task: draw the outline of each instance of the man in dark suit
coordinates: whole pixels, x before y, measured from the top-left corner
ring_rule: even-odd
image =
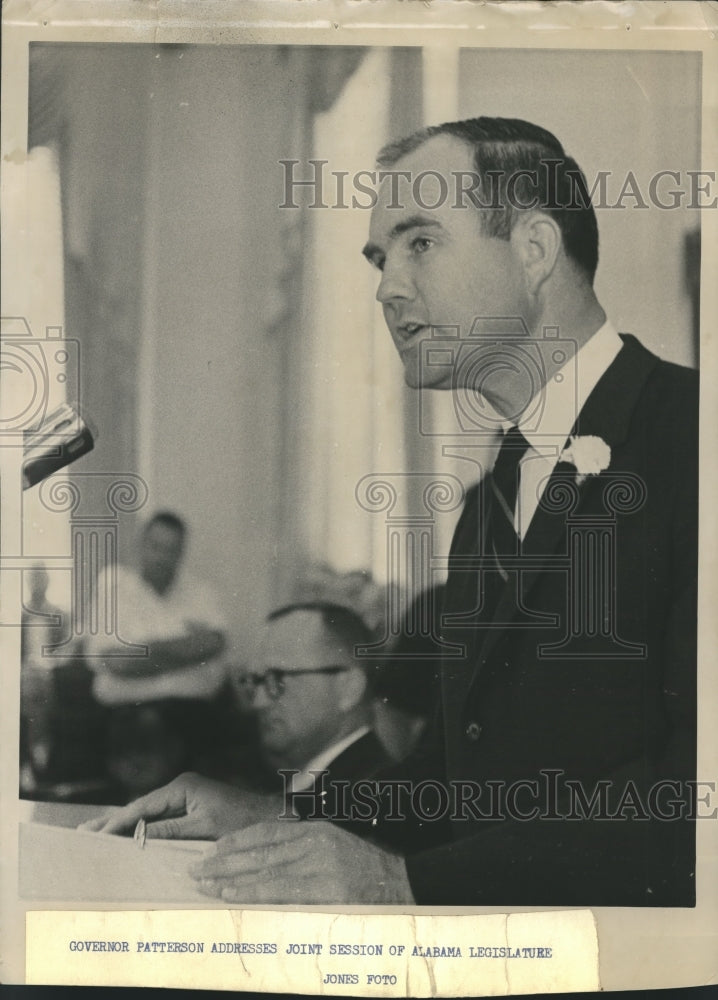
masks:
[[[444,606],[445,638],[464,643],[465,655],[445,663],[443,677],[443,743],[446,771],[451,782],[477,782],[481,791],[476,804],[487,818],[471,821],[467,810],[454,821],[446,845],[410,856],[406,864],[415,898],[436,904],[687,905],[694,904],[694,852],[690,780],[695,778],[696,488],[696,385],[691,373],[660,361],[627,336],[615,359],[597,382],[571,431],[576,440],[599,436],[612,450],[609,468],[583,480],[569,461],[556,463],[530,525],[508,555],[495,551],[503,494],[496,486],[500,466],[470,492],[452,544],[448,595]],[[595,809],[586,805],[597,794]]]
[[[301,873],[310,900],[470,904],[691,905],[694,901],[694,841],[689,784],[695,769],[695,670],[697,523],[697,375],[659,360],[630,336],[619,337],[593,293],[598,256],[598,228],[582,174],[552,134],[526,122],[477,118],[423,131],[385,149],[378,162],[386,172],[364,254],[382,272],[377,294],[410,385],[479,395],[490,403],[502,425],[502,443],[493,473],[471,490],[453,540],[442,627],[447,652],[442,671],[442,700],[435,754],[409,762],[404,776],[440,775],[451,807],[435,822],[377,823],[392,852],[323,825],[290,834],[261,825],[227,837],[226,854],[207,863],[208,889],[229,899],[281,901],[291,878]],[[312,849],[280,879],[253,889],[251,854],[259,840],[276,841],[263,860],[272,869],[297,848],[296,836]],[[315,855],[332,874],[311,890]],[[479,455],[469,434],[464,453]]]
[[[382,273],[377,294],[410,386],[452,390],[484,415],[488,401],[503,432],[495,467],[469,493],[452,544],[442,621],[441,705],[431,741],[401,767],[411,809],[382,805],[363,839],[331,823],[289,824],[260,822],[226,836],[201,869],[204,889],[229,901],[533,905],[693,905],[695,851],[690,782],[695,770],[695,673],[697,525],[697,375],[659,360],[630,336],[618,336],[592,290],[598,255],[597,223],[581,172],[553,135],[527,122],[481,118],[425,130],[387,148],[379,159],[385,174],[363,253]],[[481,429],[473,428],[460,447],[481,472]],[[438,802],[433,822],[410,791],[431,784]]]
[[[491,171],[501,209],[480,208],[481,234],[471,230],[471,214],[409,206],[402,212],[378,208],[366,254],[383,271],[378,294],[410,384],[480,390],[505,421],[495,471],[470,493],[453,541],[444,617],[445,638],[463,644],[465,655],[445,662],[443,677],[443,751],[448,781],[472,780],[505,793],[488,811],[491,818],[453,824],[446,845],[411,857],[406,865],[415,899],[435,903],[690,905],[694,899],[694,850],[689,782],[695,770],[695,658],[697,545],[697,374],[656,359],[631,336],[618,337],[592,291],[599,250],[596,221],[581,174],[553,136],[525,122],[479,119],[424,132],[386,150],[380,165],[417,175],[437,168],[446,179],[467,171],[486,205]],[[458,325],[461,343],[446,365],[425,363],[445,345],[435,328]],[[660,799],[660,783],[683,802],[682,819]],[[593,814],[579,804],[597,790],[608,798]],[[473,262],[462,269],[459,254]]]
[[[371,728],[370,689],[367,662],[354,658],[354,647],[371,644],[372,632],[355,613],[343,606],[323,601],[289,604],[272,612],[268,617],[261,667],[256,673],[244,673],[240,678],[240,691],[255,716],[261,761],[256,782],[267,791],[281,791],[289,795],[291,807],[301,814],[310,814],[330,781],[351,781],[372,776],[389,764],[389,758]]]

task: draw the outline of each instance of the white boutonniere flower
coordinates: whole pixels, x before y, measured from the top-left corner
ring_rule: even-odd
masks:
[[[608,468],[611,458],[611,451],[609,446],[601,437],[592,436],[573,436],[569,439],[569,443],[559,457],[559,461],[572,464],[577,468],[576,484],[581,485],[589,476],[598,474]]]

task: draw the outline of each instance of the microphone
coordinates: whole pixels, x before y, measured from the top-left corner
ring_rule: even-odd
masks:
[[[94,448],[97,432],[87,415],[82,413],[77,403],[63,403],[43,420],[39,428],[23,433],[23,490],[30,488],[89,452]]]

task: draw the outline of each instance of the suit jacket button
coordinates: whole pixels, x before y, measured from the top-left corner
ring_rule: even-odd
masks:
[[[476,742],[479,740],[481,733],[481,727],[478,722],[472,721],[466,726],[465,733],[467,739],[471,742]]]

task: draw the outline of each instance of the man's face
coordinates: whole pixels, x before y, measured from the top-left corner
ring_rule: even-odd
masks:
[[[271,761],[280,760],[288,766],[300,767],[334,741],[344,708],[343,703],[347,672],[302,674],[297,671],[336,666],[352,667],[352,652],[326,635],[320,615],[316,611],[298,610],[269,623],[265,635],[262,662],[256,673],[265,673],[272,669],[286,672],[283,681],[284,691],[273,701],[263,686],[256,688],[254,705],[261,746]]]
[[[141,571],[143,579],[160,594],[170,587],[177,573],[183,550],[183,534],[170,525],[155,521],[146,528],[142,538],[141,555]]]
[[[400,160],[390,169],[409,172],[410,180],[398,179],[398,194],[393,194],[394,207],[389,207],[392,201],[391,181],[388,177],[380,187],[378,202],[372,213],[369,240],[364,253],[382,272],[377,294],[395,345],[404,364],[406,383],[413,387],[450,388],[458,384],[454,378],[455,364],[433,356],[431,365],[422,364],[421,344],[432,337],[432,327],[447,328],[465,341],[476,317],[520,317],[528,313],[519,259],[511,242],[482,235],[479,211],[466,196],[457,198],[456,172],[475,172],[471,147],[452,136],[435,137]],[[419,187],[414,180],[426,170],[434,173],[425,175]],[[443,188],[435,173],[447,179]]]

